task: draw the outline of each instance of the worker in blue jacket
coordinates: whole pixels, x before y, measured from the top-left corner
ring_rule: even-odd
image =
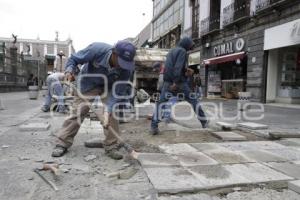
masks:
[[[192,49],[193,45],[192,39],[188,37],[183,37],[179,42],[177,46],[169,51],[165,62],[164,81],[160,96],[160,98],[155,107],[156,107],[152,118],[151,125],[151,134],[155,135],[159,133],[158,125],[160,121],[162,116],[161,112],[163,104],[167,104],[168,100],[169,100],[175,97],[179,100],[185,100],[191,104],[193,108],[197,115],[198,119],[202,125],[203,128],[207,128],[208,124],[205,114],[200,104],[199,99],[192,95],[193,92],[189,86],[188,82],[189,78],[193,75],[193,70],[186,67],[188,56],[187,52]]]
[[[110,126],[119,134],[118,122],[115,118],[114,112],[115,106],[120,100],[117,96],[122,96],[124,91],[127,86],[124,82],[128,81],[134,70],[134,59],[136,51],[134,45],[127,41],[120,41],[114,46],[104,43],[93,43],[86,48],[78,52],[71,55],[66,64],[65,75],[67,81],[71,81],[74,79],[74,75],[77,65],[81,64],[83,66],[77,78],[77,88],[70,115],[64,122],[62,128],[58,134],[58,139],[54,150],[52,154],[53,157],[59,157],[64,155],[69,147],[71,146],[83,120],[90,110],[90,105],[99,95],[103,104],[105,105],[101,113],[102,117],[103,127],[106,128]],[[104,131],[106,137],[103,142],[103,146],[107,155],[112,158],[117,160],[123,157],[118,150],[120,146],[119,142],[112,132],[109,129]]]

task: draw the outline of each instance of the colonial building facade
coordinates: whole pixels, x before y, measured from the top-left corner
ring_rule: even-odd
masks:
[[[300,2],[293,0],[201,0],[201,2],[196,0],[189,0],[184,6],[184,29],[182,34],[187,34],[192,36],[196,42],[196,51],[200,50],[201,55],[200,62],[200,72],[202,75],[202,82],[207,96],[231,98],[237,98],[240,91],[247,91],[251,92],[253,101],[266,102],[295,103],[300,103]]]
[[[64,71],[64,66],[67,59],[73,52],[75,52],[71,39],[64,41],[59,41],[58,38],[52,41],[36,39],[0,38],[0,90],[3,91],[18,90],[26,88],[26,82],[30,74],[33,74],[36,78],[37,76],[42,83],[49,72],[58,71]]]

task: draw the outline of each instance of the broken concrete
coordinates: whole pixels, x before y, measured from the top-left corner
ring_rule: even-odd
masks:
[[[46,131],[50,128],[50,124],[49,123],[37,122],[34,122],[30,123],[24,124],[19,127],[21,131]]]
[[[248,139],[246,137],[236,133],[232,132],[213,132],[212,134],[218,138],[222,139],[224,141],[244,141]]]
[[[139,162],[140,162],[143,167],[165,167],[176,166],[180,166],[180,163],[167,154],[153,153],[140,153],[138,157]]]
[[[261,124],[257,123],[249,122],[246,122],[242,123],[238,123],[237,126],[238,127],[246,128],[252,130],[267,129],[268,129],[268,125]]]
[[[84,156],[84,160],[87,162],[89,162],[94,160],[98,157],[95,155],[89,155],[85,157]]]

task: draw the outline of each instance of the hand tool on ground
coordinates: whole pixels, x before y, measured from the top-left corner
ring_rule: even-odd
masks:
[[[56,185],[52,182],[48,180],[40,173],[39,169],[35,168],[37,169],[34,169],[34,172],[39,175],[39,177],[43,180],[49,185],[56,191],[58,191],[58,189]]]
[[[41,170],[45,170],[45,171],[49,170],[55,174],[57,176],[60,174],[59,171],[60,173],[59,169],[59,165],[57,164],[49,164],[45,163],[44,165],[43,163],[43,166]]]

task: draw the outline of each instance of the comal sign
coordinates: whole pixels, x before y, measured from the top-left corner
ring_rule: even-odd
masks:
[[[233,41],[225,43],[218,45],[213,48],[213,53],[215,57],[226,55],[239,52],[243,50],[245,45],[245,40],[242,38],[240,38],[235,41]]]

